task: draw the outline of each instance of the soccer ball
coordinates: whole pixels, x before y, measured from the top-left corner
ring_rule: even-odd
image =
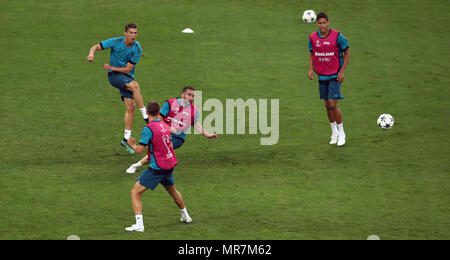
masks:
[[[388,114],[383,114],[379,116],[377,122],[378,126],[383,129],[389,129],[393,127],[394,123],[394,119],[392,115]]]
[[[303,12],[302,20],[306,23],[314,23],[316,20],[316,15],[314,11],[312,10],[307,10]]]

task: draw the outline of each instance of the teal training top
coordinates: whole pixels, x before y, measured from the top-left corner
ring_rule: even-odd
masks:
[[[107,49],[111,48],[110,59],[110,65],[114,67],[126,67],[128,62],[135,65],[139,62],[142,52],[142,48],[137,40],[131,47],[126,46],[124,41],[125,37],[117,37],[113,38],[100,42],[100,44],[102,49]],[[134,79],[135,66],[128,75]]]

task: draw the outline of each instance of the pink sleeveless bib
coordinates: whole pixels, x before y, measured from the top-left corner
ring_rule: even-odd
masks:
[[[194,118],[197,111],[197,107],[192,103],[189,108],[185,108],[179,104],[177,99],[169,99],[168,102],[170,108],[170,112],[168,114],[164,119],[165,123],[169,125],[169,127],[173,127],[177,130],[186,131],[190,126],[194,124]]]
[[[319,33],[315,32],[310,35],[310,39],[313,51],[312,53],[313,57],[314,70],[317,74],[324,75],[332,75],[338,73],[340,68],[339,48],[337,43],[339,32],[334,30],[330,30],[329,35],[325,38],[319,37]]]
[[[157,164],[160,169],[166,170],[174,168],[177,164],[177,162],[173,148],[171,140],[171,134],[168,126],[164,122],[160,121],[152,121],[146,126],[151,129],[153,137],[152,138],[153,154],[155,158]],[[152,154],[151,150],[149,145],[148,147],[147,153],[149,157],[149,159]]]

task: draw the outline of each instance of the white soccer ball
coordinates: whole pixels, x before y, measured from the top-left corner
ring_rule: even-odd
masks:
[[[316,15],[314,11],[312,10],[305,10],[302,16],[302,20],[306,23],[314,23],[316,20]]]
[[[383,129],[389,129],[393,127],[394,123],[394,119],[392,115],[388,114],[383,114],[379,116],[377,122],[378,126]]]

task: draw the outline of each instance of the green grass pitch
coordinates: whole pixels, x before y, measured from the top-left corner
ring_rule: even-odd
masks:
[[[0,103],[0,239],[65,239],[74,233],[84,240],[115,239],[364,239],[373,234],[385,239],[450,239],[449,108],[450,37],[444,28],[450,22],[448,1],[431,0],[365,1],[350,0],[278,1],[137,0],[129,3],[122,1],[20,1],[2,1],[0,13],[1,98]],[[143,196],[146,233],[127,233],[123,229],[134,222],[129,192],[138,175],[125,175],[124,170],[141,157],[129,155],[119,144],[122,137],[124,107],[116,90],[110,86],[102,66],[109,61],[109,51],[97,52],[94,63],[86,63],[89,48],[101,40],[122,35],[123,27],[128,21],[139,24],[138,40],[143,47],[143,55],[136,69],[136,80],[140,83],[145,103],[179,96],[183,86],[192,85],[203,92],[203,99],[280,99],[280,137],[277,146],[260,146],[260,135],[222,135],[214,142],[197,135],[190,135],[182,148],[177,151],[176,184],[194,221],[191,225],[179,224],[179,210],[161,186]],[[303,23],[299,18],[305,9],[327,12],[333,29],[343,32],[350,44],[351,56],[342,90],[345,97],[340,103],[347,135],[347,145],[342,148],[328,145],[330,129],[322,101],[318,99],[317,81],[308,80],[308,35],[317,29],[316,25]],[[376,118],[383,113],[391,113],[397,122],[392,130],[384,131],[376,127]],[[132,135],[137,138],[144,124],[138,112]],[[196,32],[189,35],[180,33],[187,26]]]

